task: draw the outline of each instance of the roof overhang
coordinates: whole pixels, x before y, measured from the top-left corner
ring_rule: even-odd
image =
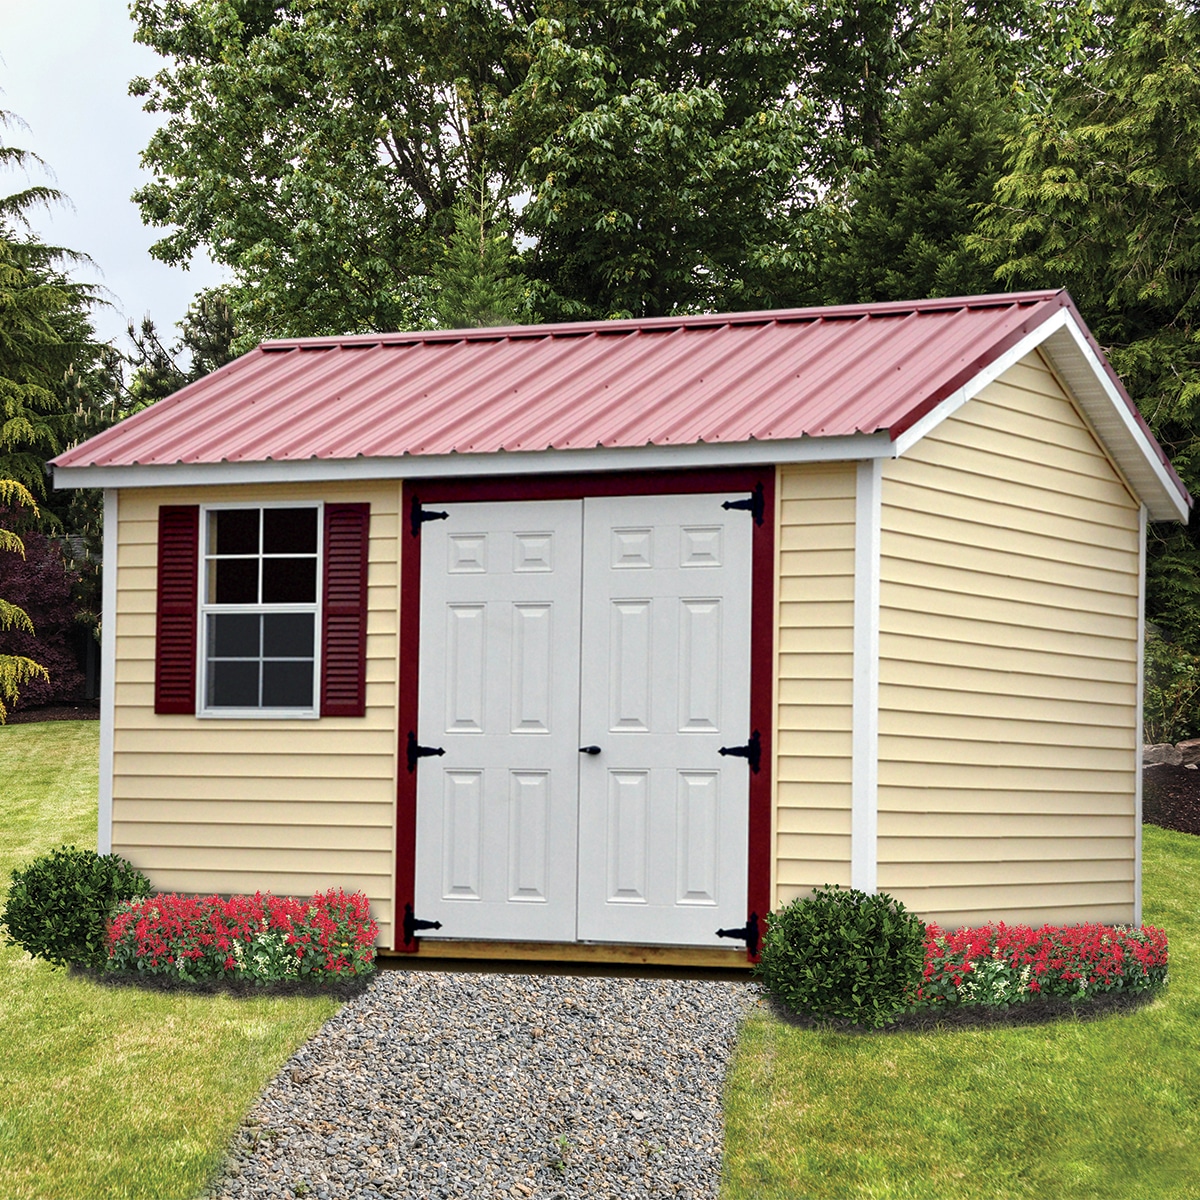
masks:
[[[935,408],[896,436],[892,453],[899,456],[1031,352],[1040,351],[1073,396],[1090,426],[1131,488],[1146,507],[1151,520],[1187,522],[1193,500],[1160,451],[1143,419],[1071,305],[1057,310],[1042,323],[996,357],[953,394],[942,400]]]
[[[276,461],[159,464],[111,466],[52,467],[55,488],[111,487],[118,488],[398,479],[473,477],[662,470],[857,460],[894,456],[894,444],[886,431],[871,434],[733,443],[702,443],[668,446],[610,447],[475,454],[416,455]]]

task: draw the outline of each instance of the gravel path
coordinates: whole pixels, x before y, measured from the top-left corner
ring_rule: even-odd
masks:
[[[714,1198],[718,1189],[722,1150],[721,1087],[740,1016],[758,999],[758,987],[744,983],[388,971],[338,1013],[284,1066],[244,1122],[211,1197],[232,1200],[301,1196],[358,1200],[618,1197]]]

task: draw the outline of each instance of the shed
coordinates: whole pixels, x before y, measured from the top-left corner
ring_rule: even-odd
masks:
[[[934,301],[593,323],[271,341],[54,460],[55,486],[105,489],[100,844],[133,860],[161,890],[302,893],[337,885],[366,891],[380,924],[380,948],[419,955],[744,965],[767,912],[823,882],[888,892],[939,924],[1140,920],[1140,724],[1146,521],[1186,521],[1192,501],[1064,291]]]

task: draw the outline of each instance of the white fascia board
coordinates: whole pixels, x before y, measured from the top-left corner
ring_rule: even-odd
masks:
[[[858,463],[856,489],[852,719],[852,770],[851,887],[873,894],[877,888],[878,745],[882,482],[882,461],[877,459]]]
[[[54,487],[141,487],[249,484],[288,482],[502,476],[700,468],[863,460],[894,456],[893,445],[887,432],[872,434],[724,443],[475,454],[415,455],[387,458],[319,459],[203,464],[158,464],[119,466],[54,467]]]
[[[1189,507],[1147,436],[1078,324],[1073,319],[1068,321],[1047,340],[1045,349],[1053,364],[1066,379],[1093,427],[1133,486],[1137,488],[1152,520],[1189,520]],[[1081,360],[1088,370],[1082,374],[1077,367]]]
[[[1013,366],[1039,346],[1053,333],[1071,319],[1067,309],[1060,309],[1039,327],[990,363],[967,383],[949,396],[902,434],[895,441],[896,455],[901,456],[920,440]]]
[[[1071,312],[1063,308],[997,358],[897,438],[894,454],[901,455],[1031,352],[1042,347],[1071,388],[1093,428],[1147,506],[1152,520],[1188,520],[1188,505]]]
[[[102,581],[100,695],[100,726],[97,851],[101,856],[112,852],[112,809],[113,803],[115,698],[118,516],[119,494],[115,488],[105,488],[103,500]]]
[[[1144,656],[1145,638],[1146,568],[1147,548],[1147,526],[1148,516],[1146,508],[1143,504],[1139,511],[1139,573],[1138,592],[1136,713],[1135,718],[1135,810],[1134,909],[1133,924],[1142,924],[1142,865],[1143,769],[1145,670]]]

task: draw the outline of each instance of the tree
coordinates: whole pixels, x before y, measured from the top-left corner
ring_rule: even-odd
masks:
[[[1008,96],[1001,90],[978,29],[958,19],[952,9],[922,33],[918,49],[924,66],[899,93],[873,168],[861,174],[851,186],[846,238],[823,272],[827,300],[838,303],[976,294],[995,290],[993,270],[965,241],[973,230],[978,208],[989,201],[1003,168],[1006,136],[1011,132],[1014,115]]]
[[[146,316],[138,327],[129,322],[128,333],[133,352],[126,361],[131,369],[124,416],[137,411],[223,366],[237,356],[239,341],[228,296],[222,287],[206,289],[198,294],[179,323],[180,337],[171,348],[164,344],[152,319]],[[180,357],[187,354],[187,363],[181,366]]]
[[[1200,492],[1200,186],[1195,147],[1200,144],[1200,16],[1191,7],[1154,0],[1124,0],[1105,9],[1105,42],[1099,53],[1083,54],[1043,105],[1027,113],[1010,148],[1009,166],[971,244],[990,261],[1003,284],[1014,287],[1058,285],[1069,287],[1083,314],[1193,494]],[[1187,530],[1153,528],[1148,566],[1147,611],[1166,634],[1196,652],[1200,646],[1200,527],[1194,515]]]
[[[487,189],[486,179],[481,175],[476,188],[460,197],[453,210],[454,228],[440,264],[435,265],[432,283],[436,298],[436,315],[441,328],[453,328],[517,324],[528,314],[526,289],[521,279],[514,274],[516,266],[511,235],[502,217],[498,218]]]
[[[30,185],[0,198],[0,477],[15,479],[33,494],[45,495],[44,464],[77,429],[89,403],[78,394],[82,377],[93,369],[100,350],[90,342],[86,314],[94,298],[92,287],[68,279],[60,267],[86,259],[83,255],[42,242],[30,228],[30,210],[56,203],[62,195],[46,185]],[[24,169],[40,160],[28,150],[0,143],[0,168]],[[11,114],[0,112],[0,129],[12,122]]]
[[[0,725],[7,719],[8,705],[18,700],[20,688],[30,681],[49,678],[49,674],[43,666],[25,655],[9,653],[0,650]],[[0,633],[11,630],[32,634],[33,626],[28,614],[15,603],[0,597]],[[36,514],[36,504],[30,492],[16,481],[0,479],[0,506],[26,506]],[[24,557],[25,551],[22,539],[10,530],[0,528],[0,552],[14,552]]]
[[[720,4],[666,0],[653,6],[595,5],[579,0],[452,0],[442,3],[360,0],[349,6],[306,0],[208,0],[185,6],[170,0],[136,0],[137,37],[169,61],[152,79],[133,80],[131,91],[167,118],[142,155],[154,179],[135,196],[147,221],[167,231],[152,251],[165,262],[184,264],[200,245],[235,273],[229,301],[247,338],[421,326],[435,318],[432,282],[454,228],[453,205],[480,175],[517,238],[540,316],[642,314],[770,298],[772,273],[788,244],[788,215],[807,195],[804,137],[811,107],[797,91],[793,4],[779,0],[734,0]]]
[[[134,0],[135,36],[170,62],[151,79],[134,79],[130,91],[167,119],[147,144],[142,161],[155,178],[135,195],[146,222],[170,229],[151,252],[170,264],[186,264],[199,245],[235,273],[229,296],[236,319],[248,338],[398,328],[430,322],[427,282],[450,228],[450,212],[464,184],[489,163],[494,192],[511,196],[515,180],[508,159],[490,153],[490,116],[523,71],[522,4],[472,0],[397,4],[392,0],[358,0],[350,5],[314,0],[206,0],[185,6],[170,0]]]
[[[86,256],[44,242],[32,227],[32,212],[62,200],[56,188],[32,184],[0,198],[0,478],[12,479],[43,503],[12,514],[22,533],[39,528],[53,538],[70,576],[76,580],[77,604],[93,625],[98,620],[101,501],[98,490],[47,493],[45,461],[78,440],[116,421],[124,412],[121,356],[111,347],[96,341],[90,310],[97,301],[94,288],[69,277],[66,269],[87,262]],[[41,162],[34,153],[0,143],[0,167],[25,171]],[[0,113],[0,129],[16,122],[9,114]]]
[[[652,6],[576,4],[545,6],[555,12],[530,27],[532,57],[527,76],[503,107],[508,127],[530,131],[518,177],[532,196],[520,215],[521,230],[533,241],[525,269],[535,282],[535,303],[548,318],[662,315],[682,311],[769,305],[779,299],[779,268],[796,249],[795,221],[812,201],[814,106],[798,91],[799,52],[792,5],[749,0],[712,4],[677,0]]]

